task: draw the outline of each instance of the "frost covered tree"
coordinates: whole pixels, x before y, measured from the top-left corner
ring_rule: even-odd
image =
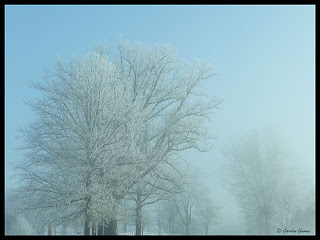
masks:
[[[27,197],[29,204],[26,209],[44,210],[47,217],[52,222],[58,223],[80,218],[85,222],[85,234],[89,234],[90,222],[100,221],[112,215],[118,200],[116,195],[121,195],[123,190],[132,179],[122,178],[127,171],[127,162],[138,162],[141,157],[138,149],[134,147],[134,140],[142,130],[140,126],[143,119],[142,111],[137,101],[132,104],[130,94],[118,80],[119,74],[113,64],[108,61],[107,56],[102,56],[95,52],[91,52],[83,58],[73,60],[69,63],[58,62],[55,70],[47,74],[43,82],[37,82],[32,85],[43,93],[41,98],[29,103],[38,119],[22,129],[24,144],[23,149],[29,150],[25,155],[24,160],[19,164],[20,176],[24,183],[20,190],[21,197]]]
[[[213,111],[222,101],[206,96],[201,89],[200,83],[214,75],[213,67],[206,62],[197,61],[190,63],[180,60],[170,46],[143,47],[140,43],[132,43],[121,40],[111,55],[101,47],[83,57],[66,62],[58,61],[55,69],[45,75],[43,81],[33,83],[33,87],[41,91],[40,99],[29,103],[36,116],[36,120],[21,129],[24,144],[22,149],[26,150],[25,157],[18,167],[22,184],[20,196],[28,200],[28,209],[43,214],[47,221],[59,225],[65,222],[84,221],[84,234],[89,235],[92,225],[98,225],[98,233],[104,224],[104,233],[115,234],[117,209],[121,200],[132,186],[162,163],[169,162],[182,150],[193,148],[203,151],[208,150],[210,137],[205,125]]]
[[[210,135],[207,131],[204,124],[209,118],[214,108],[218,107],[221,102],[219,99],[208,97],[201,89],[201,82],[213,76],[214,71],[211,65],[206,62],[197,61],[190,63],[184,61],[178,58],[174,50],[168,46],[144,47],[139,43],[132,43],[125,41],[120,41],[115,56],[115,61],[118,68],[129,87],[132,91],[133,101],[141,101],[143,108],[147,113],[145,124],[145,130],[139,145],[146,157],[146,163],[143,175],[143,177],[155,169],[158,165],[169,161],[178,155],[180,151],[193,148],[203,151],[209,150],[209,143]],[[126,79],[130,79],[129,83]]]

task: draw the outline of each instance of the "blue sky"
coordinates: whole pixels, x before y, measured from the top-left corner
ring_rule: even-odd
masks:
[[[215,176],[224,160],[220,149],[252,130],[271,129],[281,135],[300,163],[310,175],[314,174],[315,110],[315,7],[311,5],[259,6],[246,5],[234,6],[212,5],[202,6],[68,6],[5,6],[5,145],[6,177],[11,175],[11,164],[22,157],[22,153],[14,149],[21,143],[16,139],[18,127],[31,121],[34,117],[24,101],[35,97],[37,93],[27,87],[27,81],[40,80],[44,69],[53,67],[57,57],[67,58],[71,56],[78,56],[85,53],[98,41],[114,43],[121,33],[124,39],[141,41],[145,45],[169,43],[178,50],[180,56],[189,60],[197,57],[211,60],[219,73],[215,78],[204,83],[206,90],[210,95],[223,98],[224,102],[221,110],[217,110],[214,120],[209,127],[216,137],[213,151],[202,155],[193,151],[185,157],[189,163],[202,171],[207,184],[219,182]],[[11,184],[11,180],[7,179],[6,184]]]

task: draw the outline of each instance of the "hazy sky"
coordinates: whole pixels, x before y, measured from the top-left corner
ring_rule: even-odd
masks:
[[[186,155],[187,162],[201,171],[203,181],[212,188],[212,195],[224,204],[224,222],[236,223],[235,212],[229,210],[228,201],[233,204],[230,196],[220,185],[217,175],[225,160],[220,150],[231,142],[240,140],[242,136],[253,130],[273,131],[280,135],[306,174],[314,176],[315,146],[315,7],[311,5],[303,6],[262,6],[232,6],[210,5],[208,6],[5,6],[5,148],[6,178],[11,174],[11,163],[21,158],[22,154],[14,149],[20,144],[16,137],[18,127],[30,121],[34,117],[24,101],[34,97],[37,93],[27,87],[27,81],[40,80],[44,69],[53,67],[57,56],[64,58],[85,54],[98,41],[114,43],[121,33],[124,39],[140,41],[144,44],[169,43],[178,50],[180,56],[189,60],[195,57],[211,60],[219,73],[215,78],[204,83],[207,93],[224,99],[221,109],[217,110],[209,129],[216,137],[212,151],[203,154],[192,151]],[[5,184],[11,184],[11,180],[7,179]]]

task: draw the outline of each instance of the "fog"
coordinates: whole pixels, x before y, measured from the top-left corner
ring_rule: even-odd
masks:
[[[248,235],[315,235],[315,5],[286,6],[226,6],[222,5],[194,6],[20,6],[6,5],[5,10],[5,235]]]

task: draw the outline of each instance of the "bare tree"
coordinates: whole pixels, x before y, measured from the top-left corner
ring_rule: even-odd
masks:
[[[225,154],[230,160],[224,179],[227,185],[238,201],[248,226],[254,225],[259,227],[253,231],[249,229],[249,232],[261,234],[271,234],[271,227],[276,220],[280,203],[281,188],[285,172],[283,167],[284,155],[276,141],[271,138],[260,139],[257,134],[248,137],[238,145],[230,148]]]
[[[183,192],[176,195],[175,198],[175,203],[179,216],[185,227],[185,234],[188,235],[190,234],[190,228],[195,207],[198,194],[197,195],[197,191],[195,183],[194,182],[189,184]]]
[[[184,182],[183,180],[183,176],[180,172],[177,165],[173,165],[173,161],[170,165],[164,164],[160,165],[151,172],[137,183],[129,192],[127,198],[128,199],[135,202],[136,231],[136,235],[142,235],[142,221],[143,217],[142,213],[143,207],[158,202],[158,201],[171,198],[173,195],[178,193],[182,191]]]
[[[122,198],[121,204],[119,207],[119,209],[117,217],[118,221],[122,223],[122,231],[123,233],[127,233],[128,229],[128,226],[131,225],[131,220],[134,216],[134,206],[132,206],[132,202],[125,198],[123,200]]]
[[[197,209],[196,213],[200,219],[204,226],[204,231],[205,235],[208,235],[209,229],[210,224],[216,224],[220,221],[221,215],[221,208],[222,206],[216,202],[206,194],[203,191],[201,195],[202,196],[197,199]]]
[[[180,226],[179,225],[181,220],[180,219],[177,210],[175,202],[173,198],[169,199],[157,202],[155,205],[155,219],[159,229],[159,234],[163,234],[162,230],[167,234],[176,234]]]
[[[291,228],[307,230],[304,232],[299,233],[302,234],[315,234],[316,227],[315,224],[315,200],[314,198],[312,199],[307,199],[310,200],[306,202],[305,206],[302,207],[294,210],[292,218],[290,220],[290,224]]]

